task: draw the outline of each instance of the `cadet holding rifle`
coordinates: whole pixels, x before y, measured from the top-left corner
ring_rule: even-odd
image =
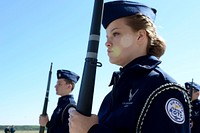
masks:
[[[117,65],[120,67],[119,71],[113,73],[113,76],[110,83],[112,89],[106,96],[103,101],[99,110],[98,115],[87,116],[82,114],[77,110],[70,110],[69,125],[70,133],[190,133],[189,121],[190,105],[190,100],[187,92],[185,88],[178,85],[176,81],[159,67],[160,62],[160,57],[164,54],[166,46],[164,40],[158,36],[154,22],[156,17],[156,10],[141,3],[123,0],[118,1],[106,2],[104,5],[103,20],[102,22],[103,26],[106,30],[106,36],[107,40],[105,44],[110,63]]]
[[[48,115],[44,116],[45,115],[40,115],[39,122],[41,126],[46,127],[47,127],[47,133],[69,133],[68,120],[69,115],[68,112],[68,108],[74,105],[74,107],[76,103],[73,97],[74,96],[70,94],[73,90],[75,86],[75,85],[79,79],[79,76],[75,73],[71,71],[67,70],[57,70],[57,84],[55,85],[56,93],[56,94],[61,96],[58,101],[57,107],[55,109],[52,115],[50,121]]]
[[[198,99],[200,94],[200,85],[192,81],[193,82],[187,82],[186,81],[185,86],[188,91],[189,93],[190,91],[192,106],[192,114],[191,121],[192,119],[191,124],[191,133],[200,133],[200,100]]]

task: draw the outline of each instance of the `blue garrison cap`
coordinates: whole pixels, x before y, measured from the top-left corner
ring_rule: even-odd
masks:
[[[156,9],[152,8],[140,3],[136,2],[128,1],[124,0],[120,0],[118,1],[114,1],[105,3],[104,6],[103,18],[102,23],[104,28],[106,29],[109,24],[113,21],[119,18],[129,16],[134,15],[138,13],[140,13],[148,17],[154,22],[156,15]]]
[[[200,85],[196,84],[198,83],[192,82],[186,82],[185,84],[185,88],[188,89],[190,89],[190,86],[194,89],[198,91],[200,90]]]
[[[57,70],[57,79],[61,79],[62,78],[70,80],[74,82],[74,83],[78,83],[76,82],[78,81],[80,77],[75,73],[71,71],[67,70],[62,70],[64,69],[60,70]]]

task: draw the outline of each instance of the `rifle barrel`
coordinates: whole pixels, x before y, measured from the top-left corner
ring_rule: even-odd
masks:
[[[77,111],[84,115],[89,116],[91,115],[92,104],[93,98],[94,87],[95,81],[96,69],[97,65],[98,67],[97,62],[98,49],[100,37],[100,31],[102,18],[103,4],[104,3],[103,0],[95,0],[93,11],[92,22],[91,24],[90,35],[88,43],[87,55],[86,56],[84,67],[81,84],[78,100],[77,105]]]
[[[193,87],[193,78],[192,81],[190,85],[190,93],[191,101],[192,101],[193,89],[192,85]]]
[[[53,63],[52,62],[50,68],[49,72],[47,86],[45,98],[44,103],[42,114],[42,116],[46,116],[47,114],[48,99],[49,95],[50,85],[51,82],[52,68]],[[44,133],[45,128],[46,127],[40,126],[39,133]]]

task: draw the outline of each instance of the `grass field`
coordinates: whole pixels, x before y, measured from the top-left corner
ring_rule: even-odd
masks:
[[[15,131],[15,133],[39,133],[39,131]],[[4,131],[0,131],[0,133],[4,133]],[[45,131],[44,133],[46,133]]]

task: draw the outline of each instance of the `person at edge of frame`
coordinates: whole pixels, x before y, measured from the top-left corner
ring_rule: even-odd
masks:
[[[191,112],[190,99],[187,90],[179,84],[169,75],[158,66],[161,62],[160,57],[164,54],[166,46],[164,40],[157,34],[154,22],[157,10],[141,3],[129,1],[111,1],[104,4],[103,20],[102,22],[103,26],[106,30],[106,34],[107,40],[105,44],[107,48],[107,51],[110,63],[120,66],[120,70],[118,72],[114,72],[110,84],[113,88],[106,96],[103,101],[99,110],[98,115],[93,114],[89,117],[83,115],[74,109],[69,110],[70,117],[69,118],[69,125],[70,133],[190,133],[190,110]]]
[[[4,130],[5,133],[10,133],[10,127],[8,125]]]
[[[14,133],[16,131],[14,126],[13,124],[10,128],[10,133]]]
[[[49,115],[45,116],[40,115],[39,120],[40,126],[47,127],[47,133],[69,133],[69,128],[67,122],[68,124],[68,116],[69,118],[68,109],[68,105],[72,106],[73,104],[75,107],[76,103],[72,94],[71,96],[71,93],[75,87],[75,85],[78,81],[79,80],[79,76],[75,73],[71,71],[60,69],[62,70],[57,70],[57,83],[56,86],[55,84],[56,94],[61,96],[58,101],[57,106],[54,111],[51,117],[51,118],[50,122],[48,116]]]
[[[187,89],[189,93],[193,93],[189,95],[191,95],[192,106],[192,110],[191,125],[191,133],[200,133],[200,100],[198,99],[200,94],[200,85],[194,82],[186,82],[185,84],[185,88]]]

